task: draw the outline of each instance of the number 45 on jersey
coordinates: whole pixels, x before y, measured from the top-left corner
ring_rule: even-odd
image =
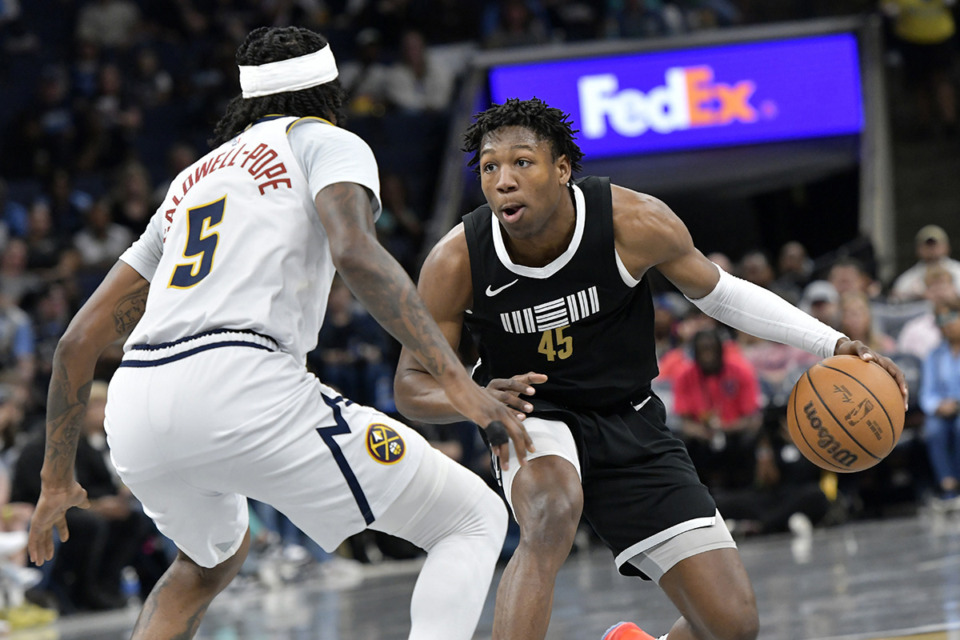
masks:
[[[571,357],[573,350],[573,340],[572,336],[565,336],[563,331],[569,327],[565,326],[543,332],[538,348],[538,352],[544,354],[549,362],[553,362],[558,358],[562,360]]]

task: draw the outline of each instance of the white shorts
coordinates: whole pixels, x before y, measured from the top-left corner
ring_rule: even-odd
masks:
[[[354,404],[320,382],[289,354],[276,351],[270,338],[239,332],[220,332],[127,353],[109,388],[105,423],[111,455],[121,477],[165,535],[200,566],[213,567],[235,554],[248,526],[247,497],[274,505],[323,548],[333,550],[346,538],[370,526],[401,494],[417,469],[428,443],[412,429],[369,407]]]

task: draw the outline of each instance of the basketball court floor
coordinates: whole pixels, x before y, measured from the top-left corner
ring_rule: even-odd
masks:
[[[914,517],[852,523],[814,531],[810,538],[797,538],[788,534],[740,540],[741,553],[758,595],[762,640],[960,640],[960,514],[938,514],[924,510]],[[208,640],[400,640],[406,639],[409,600],[419,561],[378,564],[352,576],[321,576],[270,589],[257,584],[233,587],[214,602],[197,637]],[[619,576],[612,567],[612,560],[606,549],[594,547],[570,556],[559,577],[548,640],[599,640],[604,630],[619,620],[634,620],[655,636],[666,632],[677,616],[671,604],[654,585]],[[129,638],[136,610],[67,618],[51,628],[15,634],[14,638],[38,640],[117,639]],[[482,616],[475,639],[491,637],[492,595]]]

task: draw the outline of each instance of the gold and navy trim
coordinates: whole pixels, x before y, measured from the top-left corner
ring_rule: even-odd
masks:
[[[313,116],[305,116],[297,119],[290,123],[286,128],[285,132],[289,134],[293,127],[306,120],[314,120],[322,122],[327,124],[331,126],[336,126],[328,120],[321,117]]]
[[[216,329],[173,341],[154,345],[143,344],[131,346],[118,367],[146,368],[158,366],[186,358],[201,352],[224,347],[247,347],[270,351],[277,351],[279,346],[275,339],[249,330]]]

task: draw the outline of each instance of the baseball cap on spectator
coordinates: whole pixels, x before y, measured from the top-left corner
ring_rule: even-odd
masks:
[[[799,305],[802,310],[809,312],[813,305],[819,303],[831,303],[835,304],[839,302],[839,294],[833,284],[825,280],[817,280],[812,282],[805,288]]]
[[[947,234],[943,228],[937,225],[930,224],[923,227],[916,233],[916,243],[918,244],[938,242],[939,243],[948,243],[948,238]]]

